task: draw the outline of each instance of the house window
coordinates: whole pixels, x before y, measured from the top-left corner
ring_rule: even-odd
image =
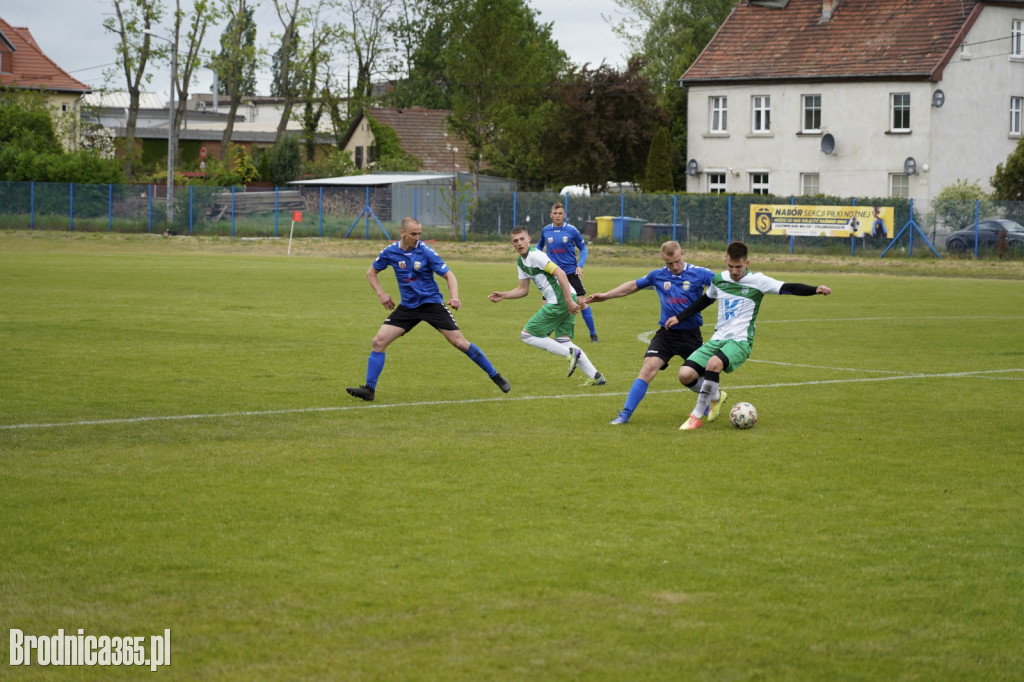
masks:
[[[1013,20],[1011,26],[1011,49],[1010,56],[1016,58],[1024,58],[1024,21],[1020,20]]]
[[[757,133],[765,133],[770,132],[770,96],[754,96],[752,99],[752,132]]]
[[[901,198],[909,198],[910,175],[902,173],[894,173],[889,175],[890,193],[890,197]]]
[[[802,132],[815,133],[820,132],[821,128],[821,95],[802,95]]]
[[[710,97],[710,131],[713,133],[723,133],[727,132],[727,96]]]
[[[1024,97],[1011,97],[1010,114],[1010,136],[1020,136],[1022,133],[1022,108],[1024,108]]]
[[[757,195],[766,195],[770,194],[769,187],[769,174],[766,172],[755,172],[750,174],[751,184],[751,193]]]
[[[364,147],[358,145],[355,149],[355,166],[358,168],[363,168],[364,160]]]
[[[723,172],[707,172],[707,191],[712,194],[724,194],[726,191],[726,174]]]
[[[800,177],[801,185],[801,192],[802,196],[814,196],[820,194],[820,175],[817,173],[802,173]]]
[[[891,132],[910,132],[910,93],[895,93],[891,95]]]
[[[13,73],[13,68],[12,64],[13,60],[13,53],[6,51],[0,51],[0,73]]]

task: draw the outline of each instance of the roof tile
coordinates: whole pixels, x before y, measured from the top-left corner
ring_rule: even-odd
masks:
[[[684,85],[716,81],[871,79],[876,78],[930,78],[940,71],[956,47],[961,30],[972,18],[971,13],[979,0],[840,0],[828,21],[822,21],[823,0],[791,0],[785,8],[762,7],[741,0],[697,59],[682,77]]]
[[[91,87],[72,77],[42,52],[27,27],[13,27],[0,17],[0,34],[14,48],[11,73],[0,73],[0,85],[31,89],[43,89],[53,91],[86,93],[91,92]],[[7,48],[0,40],[0,51]]]

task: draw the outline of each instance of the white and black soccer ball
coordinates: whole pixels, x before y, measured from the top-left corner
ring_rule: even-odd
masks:
[[[758,417],[756,408],[750,402],[738,402],[731,408],[729,416],[732,423],[739,429],[748,429],[752,427],[756,424]]]

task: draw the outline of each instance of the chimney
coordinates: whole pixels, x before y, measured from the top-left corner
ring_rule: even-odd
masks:
[[[826,22],[830,20],[834,12],[840,1],[841,0],[822,0],[822,22]]]

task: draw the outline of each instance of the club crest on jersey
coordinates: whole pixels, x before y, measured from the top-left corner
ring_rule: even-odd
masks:
[[[563,236],[562,239],[563,243],[567,243],[569,240],[568,236]]]
[[[403,270],[407,268],[406,263],[404,260],[402,260],[398,262],[398,267]]]
[[[666,280],[663,284],[663,288],[665,291],[669,291],[671,287],[671,282],[667,281]]]
[[[549,242],[547,243],[552,243],[554,238],[552,237],[548,237],[547,241]]]
[[[744,296],[748,295],[748,294],[750,290],[748,287],[742,287],[741,290],[741,294]]]
[[[418,261],[414,261],[413,266],[414,270],[418,270],[422,268],[422,263]]]

